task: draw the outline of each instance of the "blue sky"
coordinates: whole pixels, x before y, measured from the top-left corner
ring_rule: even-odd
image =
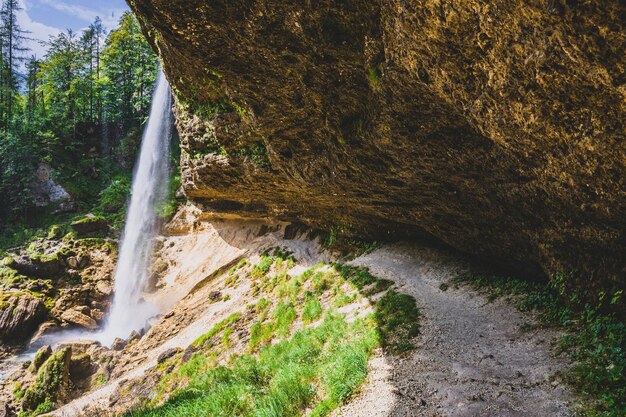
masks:
[[[24,9],[18,15],[18,20],[23,29],[31,32],[29,36],[35,40],[28,41],[26,46],[31,49],[29,55],[35,54],[39,57],[43,57],[46,48],[39,44],[39,40],[46,40],[69,28],[79,31],[89,26],[94,20],[96,16],[100,16],[107,30],[114,28],[121,14],[129,8],[124,0],[20,0]]]

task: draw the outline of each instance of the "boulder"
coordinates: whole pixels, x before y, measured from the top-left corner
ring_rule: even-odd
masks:
[[[101,346],[100,342],[92,340],[78,340],[74,341],[63,342],[56,345],[57,350],[63,349],[69,346],[72,350],[73,355],[80,355],[89,354],[97,350]]]
[[[88,315],[90,311],[88,307],[82,306],[73,308],[62,313],[61,318],[65,322],[83,327],[87,329],[97,329],[98,325],[94,319]]]
[[[133,330],[129,336],[127,340],[127,341],[129,344],[136,340],[138,340],[142,337],[141,336],[137,331]]]
[[[159,364],[164,362],[175,355],[181,351],[181,349],[179,348],[171,348],[164,351],[158,356],[157,361]]]
[[[80,270],[84,269],[88,266],[90,262],[90,258],[86,255],[79,255],[71,257],[67,258],[67,263],[70,268],[76,270]]]
[[[106,219],[100,216],[96,216],[92,214],[88,214],[88,215],[81,219],[73,222],[71,225],[72,229],[76,232],[78,236],[82,237],[91,235],[107,233],[109,229],[108,223]]]
[[[89,388],[91,376],[95,374],[98,369],[98,365],[93,362],[92,358],[89,354],[84,353],[71,356],[70,367],[70,378],[73,384],[77,389],[82,390]]]
[[[127,344],[127,343],[125,340],[118,337],[117,339],[116,337],[111,346],[111,348],[112,350],[119,351],[123,350]]]
[[[53,278],[57,277],[63,270],[63,259],[57,254],[46,256],[36,258],[24,255],[13,257],[12,260],[8,262],[7,266],[15,270],[21,274],[30,277]]]
[[[42,403],[48,399],[57,404],[57,405],[64,404],[69,400],[71,392],[70,369],[72,353],[71,348],[67,347],[52,354],[39,369],[33,383],[25,391],[22,401],[22,409],[28,411],[33,411]]]
[[[0,292],[0,341],[7,343],[20,343],[30,336],[45,319],[45,309],[43,303],[38,298],[26,293],[16,293],[10,292],[6,293]]]

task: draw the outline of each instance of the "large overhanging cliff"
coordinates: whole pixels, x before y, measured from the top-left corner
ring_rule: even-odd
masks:
[[[571,276],[570,283],[596,283],[591,292],[624,287],[626,271],[626,4],[620,0],[471,1],[467,0],[304,0],[135,0],[129,2],[161,58],[177,96],[177,121],[183,149],[183,180],[186,196],[210,209],[266,214],[355,235],[378,237],[415,233],[432,235],[461,250],[542,271],[549,276]]]

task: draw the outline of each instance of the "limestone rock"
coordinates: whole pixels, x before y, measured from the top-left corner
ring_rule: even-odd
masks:
[[[79,307],[73,308],[62,313],[61,318],[66,322],[80,326],[89,329],[97,329],[98,326],[95,320],[88,315],[90,311],[88,307],[83,306]]]
[[[91,380],[91,376],[95,374],[98,369],[98,365],[93,362],[92,357],[88,354],[85,353],[77,355],[72,355],[70,363],[70,377],[73,384],[78,390],[84,390],[89,388]]]
[[[4,293],[0,292],[0,341],[8,343],[18,343],[30,336],[36,330],[38,325],[42,323],[45,318],[45,310],[42,302],[38,299],[29,294],[23,293]]]
[[[516,271],[550,275],[575,273],[566,283],[567,290],[579,286],[589,295],[622,289],[626,282],[623,255],[626,251],[626,108],[625,1],[615,0],[528,2],[521,0],[370,1],[362,0],[301,2],[136,0],[129,3],[163,61],[164,69],[183,105],[177,107],[177,124],[183,150],[182,179],[185,194],[204,210],[268,215],[348,235],[386,239],[408,236],[434,237],[458,249],[515,267]],[[191,108],[216,110],[194,114]]]
[[[166,350],[159,355],[156,362],[160,363],[164,362],[168,359],[172,357],[181,351],[181,349],[177,348],[171,348]]]
[[[89,265],[90,260],[88,256],[83,254],[84,255],[79,255],[72,257],[67,258],[67,263],[70,268],[77,270],[81,270],[85,268]]]
[[[115,339],[111,346],[111,349],[116,351],[120,351],[124,349],[127,344],[127,343],[125,340],[118,337],[119,338],[115,338]]]
[[[44,207],[54,203],[59,204],[64,207],[73,202],[73,199],[66,190],[51,177],[50,173],[52,169],[50,165],[41,162],[36,172],[33,180],[31,186],[35,206],[40,207]]]

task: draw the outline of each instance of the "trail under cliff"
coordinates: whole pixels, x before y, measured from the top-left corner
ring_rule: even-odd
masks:
[[[414,296],[422,312],[422,330],[415,353],[405,357],[389,357],[380,355],[373,361],[369,384],[361,396],[337,412],[335,416],[459,416],[572,416],[572,395],[559,379],[558,372],[566,367],[564,359],[553,356],[551,350],[559,335],[547,329],[523,331],[523,323],[533,322],[533,318],[519,312],[506,301],[500,300],[490,302],[484,297],[467,288],[443,287],[464,270],[463,265],[441,251],[415,244],[398,244],[384,247],[370,254],[357,259],[352,263],[368,267],[373,274],[394,281],[401,291]]]
[[[553,356],[551,347],[559,335],[553,331],[541,328],[526,332],[522,330],[525,323],[533,322],[533,317],[520,313],[505,301],[489,302],[485,297],[467,288],[441,287],[466,269],[463,262],[440,250],[414,243],[384,246],[351,262],[355,265],[367,266],[374,275],[392,280],[398,291],[414,296],[421,311],[421,333],[417,338],[415,351],[403,356],[391,356],[378,352],[371,361],[368,379],[360,394],[347,405],[335,412],[334,416],[570,416],[575,399],[557,375],[568,366],[564,359]],[[225,285],[223,278],[212,278],[242,257],[254,261],[263,250],[279,246],[293,251],[297,264],[292,273],[300,273],[321,261],[329,261],[329,255],[317,241],[308,239],[306,233],[294,233],[281,225],[269,225],[256,221],[201,219],[188,213],[170,226],[170,236],[165,238],[161,254],[169,269],[162,279],[166,286],[154,294],[154,301],[162,298],[164,305],[179,300],[154,326],[146,336],[126,348],[116,360],[115,369],[108,384],[54,412],[56,416],[102,415],[102,411],[123,412],[157,383],[159,378],[148,372],[159,363],[158,357],[172,348],[185,349],[198,337],[241,306],[256,302],[247,282],[242,281],[235,288]],[[222,302],[210,303],[206,302],[217,290],[227,297]]]

